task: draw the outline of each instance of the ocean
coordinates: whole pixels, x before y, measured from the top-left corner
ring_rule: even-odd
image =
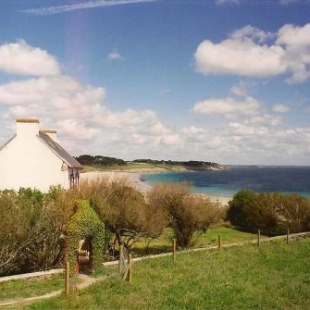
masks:
[[[228,170],[210,171],[184,172],[154,173],[155,174],[145,174],[141,175],[141,180],[149,185],[153,185],[157,183],[172,182],[185,182],[189,184],[190,188],[193,193],[202,193],[211,195],[231,198],[236,193],[242,189],[248,189],[258,193],[263,192],[278,192],[284,194],[296,193],[310,198],[310,167],[272,166],[228,166]]]

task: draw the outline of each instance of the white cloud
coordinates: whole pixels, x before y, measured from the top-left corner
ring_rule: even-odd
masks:
[[[118,60],[122,60],[123,58],[120,53],[116,52],[118,51],[112,51],[114,52],[110,52],[108,55],[108,59],[114,61]]]
[[[239,4],[239,0],[216,0],[216,2],[215,0],[216,4],[220,5],[223,4]]]
[[[108,108],[105,103],[106,90],[102,87],[93,87],[89,85],[83,85],[72,78],[61,74],[53,75],[46,75],[41,71],[41,76],[14,81],[0,85],[0,106],[3,117],[0,121],[2,128],[12,125],[14,119],[22,117],[31,117],[38,118],[41,122],[41,126],[50,129],[55,129],[59,132],[60,142],[75,154],[89,153],[105,154],[113,156],[126,157],[136,150],[130,147],[133,144],[137,146],[144,144],[142,148],[154,149],[169,146],[177,147],[183,143],[182,138],[178,131],[170,128],[161,122],[155,112],[150,110],[140,110],[128,109],[116,112]],[[29,63],[39,59],[40,53],[28,53],[28,51],[40,51],[42,50],[26,45],[26,52],[22,49],[26,55]],[[22,53],[18,44],[19,53],[11,53],[10,63],[18,63]],[[45,52],[41,58],[42,66],[54,57]],[[55,67],[59,67],[58,62],[54,59]],[[14,73],[20,73],[20,70],[15,70]]]
[[[240,81],[232,86],[231,90],[230,90],[233,95],[241,97],[247,97],[248,95],[248,89],[251,85],[249,83],[242,81]]]
[[[254,41],[257,41],[261,43],[265,42],[268,39],[275,37],[275,34],[274,34],[270,32],[266,32],[259,29],[250,25],[248,25],[244,27],[235,31],[231,34],[231,38],[234,39],[244,41],[242,40],[250,39]]]
[[[289,83],[300,83],[306,81],[310,76],[310,24],[300,27],[288,24],[280,28],[277,34],[267,33],[261,30],[248,25],[232,33],[229,38],[219,43],[215,43],[209,40],[206,40],[200,43],[194,55],[195,58],[196,70],[201,73],[206,75],[211,74],[227,74],[251,77],[261,78],[286,74],[292,74],[286,81]],[[267,44],[270,41],[274,42]]]
[[[197,102],[194,106],[193,111],[197,113],[204,114],[218,114],[228,118],[244,116],[253,116],[257,115],[260,110],[260,104],[255,99],[251,97],[247,97],[242,101],[238,101],[233,98],[229,97],[224,99],[207,99],[203,101]]]
[[[279,3],[282,5],[286,5],[293,4],[301,2],[300,0],[279,0]]]
[[[278,33],[278,37],[275,43],[282,46],[286,49],[285,60],[289,69],[292,73],[292,77],[290,77],[286,82],[293,83],[300,83],[306,81],[310,76],[310,24],[306,24],[305,26],[301,27],[288,24],[280,28]]]
[[[22,12],[34,15],[38,15],[42,16],[47,15],[61,14],[62,13],[69,12],[77,10],[90,9],[99,7],[103,7],[120,5],[140,3],[159,1],[157,0],[91,0],[89,1],[72,4],[58,6],[44,7],[43,8],[23,10]]]
[[[273,106],[272,110],[275,112],[281,113],[285,113],[291,110],[290,109],[290,108],[282,104],[278,104],[274,106]]]
[[[39,76],[46,75],[55,75],[60,74],[60,67],[56,59],[45,51],[41,49],[32,47],[28,45],[25,41],[21,40],[16,43],[11,43],[5,44],[0,47],[0,71],[10,74],[27,75],[35,75]]]
[[[215,44],[208,40],[203,41],[198,47],[195,54],[196,66],[197,71],[204,74],[231,74],[245,76],[259,77],[259,78],[278,75],[284,73],[286,69],[286,65],[282,61],[284,53],[283,49],[277,46],[257,45],[250,39],[241,39],[228,39],[218,44]]]
[[[241,82],[234,85],[231,91],[234,95],[238,95],[238,99],[232,97],[209,99],[197,102],[194,108],[195,113],[194,120],[200,114],[199,118],[205,115],[218,115],[223,116],[220,124],[205,122],[195,125],[190,123],[183,127],[171,127],[161,121],[156,113],[151,110],[126,109],[121,111],[114,111],[105,104],[106,98],[106,88],[82,84],[71,77],[60,74],[54,75],[45,75],[25,78],[0,85],[0,105],[2,116],[0,123],[2,129],[1,144],[14,133],[14,119],[21,117],[31,117],[40,118],[41,128],[57,129],[60,143],[74,155],[89,154],[98,154],[126,159],[144,158],[185,160],[187,159],[219,161],[223,163],[253,163],[258,158],[258,154],[263,154],[259,163],[266,162],[269,157],[272,161],[278,158],[278,154],[288,154],[287,150],[294,146],[290,153],[291,158],[304,154],[307,161],[310,147],[310,128],[284,128],[279,115],[270,115],[264,109],[262,103],[248,95],[248,89],[252,84]],[[284,111],[284,106],[276,105],[273,110]],[[46,53],[47,62],[52,56]],[[28,57],[36,57],[35,53]],[[28,46],[30,50],[36,48]],[[55,59],[56,66],[60,67]],[[11,128],[10,134],[6,132]]]

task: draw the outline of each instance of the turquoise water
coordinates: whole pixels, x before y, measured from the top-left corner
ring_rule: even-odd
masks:
[[[153,185],[157,183],[170,182],[185,182],[189,184],[192,192],[199,193],[203,193],[217,196],[228,197],[232,197],[237,192],[242,189],[249,189],[258,192],[279,192],[285,194],[295,193],[305,196],[310,197],[310,167],[273,167],[241,166],[235,166],[222,171],[208,171],[159,173],[142,175],[141,178],[146,184]]]

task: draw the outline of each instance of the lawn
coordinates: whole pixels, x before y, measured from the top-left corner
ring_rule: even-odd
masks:
[[[310,248],[310,240],[305,239],[297,242],[291,242],[287,245],[284,241],[265,243],[259,248],[255,245],[249,245],[218,250],[207,250],[203,251],[178,253],[174,264],[170,256],[137,262],[134,266],[132,283],[125,282],[120,280],[115,267],[109,267],[107,271],[109,275],[106,281],[94,285],[84,290],[73,292],[67,299],[63,296],[25,306],[24,309],[142,309],[308,309],[310,302],[310,262],[309,258]]]
[[[195,233],[192,244],[192,248],[215,246],[218,244],[218,237],[220,234],[222,241],[223,245],[231,243],[249,242],[257,239],[256,234],[247,233],[239,231],[231,227],[219,227],[210,229],[205,233]],[[133,256],[139,256],[149,254],[157,254],[165,252],[170,252],[172,248],[173,232],[170,228],[166,228],[160,237],[152,240],[148,238],[142,238],[134,244],[133,249]]]
[[[52,291],[56,291],[64,288],[64,284],[63,275],[61,274],[55,274],[53,275],[49,275],[42,277],[37,277],[26,279],[28,280],[22,279],[13,280],[6,282],[0,283],[0,300],[13,299],[21,297],[30,297],[38,295],[43,295]]]

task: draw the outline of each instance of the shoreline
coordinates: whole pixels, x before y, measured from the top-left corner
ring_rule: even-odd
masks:
[[[163,169],[134,169],[132,170],[119,170],[103,171],[99,171],[87,172],[81,173],[80,178],[81,182],[86,181],[93,181],[97,179],[101,179],[103,178],[109,181],[118,180],[122,180],[126,181],[133,187],[140,191],[144,196],[152,187],[151,185],[147,184],[143,181],[141,181],[141,176],[144,174],[162,173],[167,171]],[[221,204],[223,206],[227,206],[228,202],[233,198],[227,197],[214,195],[210,194],[198,193],[192,193],[197,197],[210,199],[212,202]]]

